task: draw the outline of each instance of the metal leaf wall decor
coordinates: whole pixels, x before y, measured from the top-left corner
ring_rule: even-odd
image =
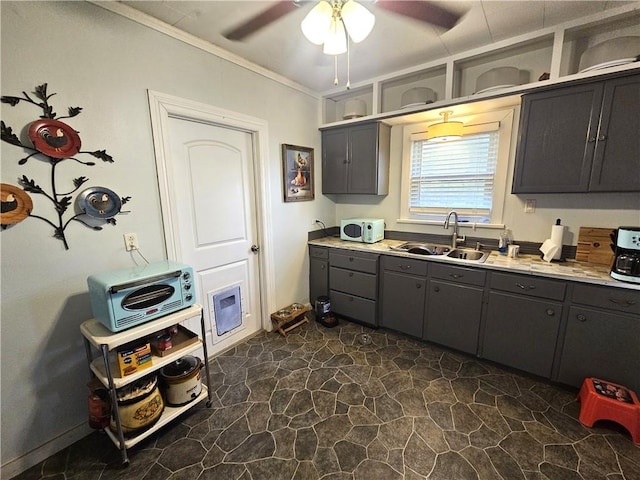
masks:
[[[29,153],[18,161],[18,165],[25,165],[33,157],[47,162],[51,165],[50,185],[43,187],[34,179],[24,175],[17,178],[22,190],[12,185],[2,184],[0,223],[3,229],[28,217],[36,218],[49,224],[54,230],[53,236],[63,242],[65,249],[70,249],[64,232],[73,220],[95,230],[102,230],[102,226],[91,225],[90,218],[114,225],[116,224],[115,216],[121,212],[121,206],[128,202],[131,197],[119,197],[111,190],[101,187],[90,187],[79,191],[82,186],[89,181],[88,177],[82,176],[72,179],[73,185],[63,191],[58,187],[56,167],[64,161],[73,161],[86,166],[95,166],[95,161],[77,159],[76,155],[88,155],[107,163],[114,163],[113,158],[104,150],[81,150],[81,141],[77,131],[59,120],[76,117],[82,112],[82,107],[68,107],[66,115],[58,116],[49,101],[56,93],[48,93],[46,83],[36,87],[31,96],[23,91],[21,96],[2,96],[0,101],[13,107],[21,103],[37,106],[43,111],[40,119],[29,124],[28,135],[32,145],[25,144],[4,121],[0,122],[1,140],[25,150]],[[33,208],[29,193],[43,196],[50,201],[57,218],[51,219],[32,212]],[[69,210],[74,204],[74,195],[80,211]]]

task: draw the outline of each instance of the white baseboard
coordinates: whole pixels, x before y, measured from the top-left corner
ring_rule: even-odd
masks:
[[[30,468],[88,435],[94,431],[88,426],[87,421],[71,429],[59,436],[49,441],[33,450],[2,465],[0,472],[0,478],[8,480]]]

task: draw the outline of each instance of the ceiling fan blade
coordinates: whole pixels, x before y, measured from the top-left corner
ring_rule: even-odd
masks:
[[[435,4],[427,1],[403,0],[376,0],[375,6],[392,12],[448,29],[452,28],[459,20],[461,16]]]
[[[269,24],[277,20],[297,8],[298,6],[296,1],[278,1],[278,2],[237,27],[223,34],[224,37],[230,40],[241,40]]]

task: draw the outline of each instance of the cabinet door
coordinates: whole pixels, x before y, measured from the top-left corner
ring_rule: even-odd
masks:
[[[376,123],[372,123],[350,128],[349,153],[349,193],[358,194],[385,194],[389,192],[378,192],[378,176],[379,170],[378,163],[379,159],[378,138],[380,125]]]
[[[322,132],[322,190],[323,194],[335,194],[348,193],[348,141],[349,143],[348,128],[342,129],[333,129]]]
[[[431,279],[429,283],[429,289],[424,335],[424,339],[476,355],[477,350],[479,329],[482,307],[483,289],[478,287],[454,284],[449,282]]]
[[[615,79],[605,82],[602,110],[596,146],[594,162],[590,184],[590,191],[640,191],[640,75]]]
[[[422,337],[424,311],[426,287],[426,279],[420,277],[388,271],[384,271],[383,275],[381,319],[381,326],[417,337]]]
[[[489,300],[483,338],[481,357],[545,377],[550,378],[562,309],[561,303],[491,291],[489,296]]]
[[[329,290],[328,286],[329,276],[329,264],[328,260],[312,257],[310,260],[310,276],[309,280],[310,284],[310,302],[312,307],[315,307],[315,302],[319,296],[329,296]]]
[[[558,381],[579,387],[585,377],[596,377],[625,385],[636,392],[640,392],[640,318],[601,311],[587,308],[572,306],[569,311],[568,323],[560,361]]]
[[[520,131],[516,154],[516,162],[512,193],[587,192],[594,153],[594,145],[603,90],[603,82],[589,84],[524,95],[520,126]]]

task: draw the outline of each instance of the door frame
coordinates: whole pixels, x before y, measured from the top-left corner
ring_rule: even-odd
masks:
[[[180,260],[180,246],[176,241],[175,230],[178,224],[174,216],[175,194],[169,186],[169,179],[172,175],[170,162],[169,125],[170,117],[211,124],[225,128],[240,130],[251,134],[253,151],[255,200],[257,234],[260,251],[258,258],[260,276],[259,281],[260,286],[261,326],[266,331],[271,331],[271,324],[268,312],[275,311],[275,282],[273,244],[271,232],[266,226],[271,225],[271,213],[268,208],[270,196],[269,180],[268,126],[266,121],[255,117],[248,116],[202,103],[151,90],[148,90],[149,103],[163,225],[166,255],[169,260]]]

